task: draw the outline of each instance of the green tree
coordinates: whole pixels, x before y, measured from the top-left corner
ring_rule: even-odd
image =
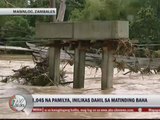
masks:
[[[50,3],[49,0],[29,0],[29,3],[27,7],[30,8],[49,8],[50,7]],[[30,26],[35,27],[36,22],[43,22],[41,21],[45,22],[49,22],[49,16],[28,16],[24,17],[28,20]]]
[[[81,14],[81,11],[85,8],[86,0],[67,0],[66,3],[67,8],[66,6],[66,8],[64,21],[67,21],[71,19],[76,19],[80,16],[83,16],[78,14]]]
[[[150,5],[154,10],[158,18],[160,19],[160,0],[148,0],[148,5]]]
[[[139,11],[134,22],[132,24],[131,22],[130,29],[130,38],[132,38],[140,40],[141,43],[149,43],[154,42],[159,40],[160,36],[160,21],[157,16],[157,15],[154,10],[155,9],[150,6],[144,8],[141,8]]]
[[[5,32],[2,32],[6,34],[3,34],[3,37],[6,38],[9,43],[9,44],[14,45],[22,45],[20,46],[24,45],[24,43],[20,41],[25,41],[31,40],[34,34],[33,28],[29,26],[28,21],[24,18],[21,16],[13,16],[9,19],[11,20],[6,21],[4,25],[3,26],[2,28],[1,26],[1,30]],[[18,41],[20,42],[13,42],[14,41]],[[11,40],[12,42],[10,42]]]
[[[83,9],[76,8],[71,11],[70,20],[126,20],[128,15],[136,15],[137,11],[147,2],[144,0],[87,0],[85,4]]]
[[[28,0],[2,0],[0,1],[5,2],[5,7],[18,7],[16,8],[21,7],[27,7],[28,3]]]

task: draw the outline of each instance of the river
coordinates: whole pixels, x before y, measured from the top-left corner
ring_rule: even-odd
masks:
[[[101,84],[100,78],[101,76],[101,72],[99,69],[96,73],[96,71],[94,68],[90,68],[86,67],[85,72],[86,72],[85,79],[85,88],[83,89],[72,89],[72,84],[65,86],[61,86],[55,87],[57,86],[44,87],[19,85],[19,84],[15,82],[3,83],[0,82],[0,118],[42,118],[40,119],[47,118],[81,118],[160,118],[160,114],[158,112],[156,113],[141,113],[137,112],[137,113],[115,112],[94,112],[96,113],[88,112],[74,112],[70,113],[66,112],[59,112],[53,113],[55,112],[49,113],[50,112],[44,113],[32,113],[28,116],[24,113],[18,112],[14,112],[10,109],[8,104],[8,100],[11,94],[8,89],[12,89],[16,90],[11,92],[15,92],[19,90],[28,90],[30,93],[35,94],[87,94],[95,94],[116,95],[159,95],[160,93],[160,75],[153,75],[155,74],[147,75],[143,75],[133,73],[131,74],[123,75],[124,72],[119,72],[118,74],[116,69],[114,69],[114,81],[113,79],[114,84],[113,89],[107,90],[103,90],[103,92],[100,88]],[[13,69],[18,69],[23,66],[27,65],[32,67],[35,65],[32,61],[31,57],[17,56],[18,57],[4,56],[0,55],[0,76],[5,76],[13,74]],[[64,69],[67,71],[67,80],[73,80],[73,66],[68,66]]]

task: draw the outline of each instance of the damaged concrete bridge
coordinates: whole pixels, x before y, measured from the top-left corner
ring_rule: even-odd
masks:
[[[129,25],[128,21],[93,21],[91,22],[74,22],[42,23],[37,23],[36,28],[36,38],[41,39],[46,39],[46,41],[50,41],[49,54],[49,75],[51,79],[52,79],[54,83],[59,83],[60,73],[60,55],[61,47],[63,47],[61,43],[65,43],[70,44],[74,43],[75,44],[74,51],[75,56],[74,59],[74,65],[73,88],[84,88],[85,70],[85,59],[86,49],[88,49],[91,45],[92,47],[91,41],[95,41],[95,45],[96,44],[100,42],[101,47],[103,51],[102,54],[102,62],[101,66],[102,70],[101,85],[101,89],[103,90],[107,89],[112,88],[113,84],[113,60],[114,42],[112,44],[111,41],[116,41],[117,41],[121,39],[128,39],[129,37]]]

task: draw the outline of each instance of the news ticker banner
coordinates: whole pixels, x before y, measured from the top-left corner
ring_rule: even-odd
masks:
[[[0,8],[0,15],[56,15],[57,11],[56,13],[56,8]]]
[[[17,95],[12,96],[9,101],[9,105],[12,110],[16,111],[33,112],[160,112],[160,96],[156,95],[32,95],[32,97],[25,95],[27,96],[17,94]]]

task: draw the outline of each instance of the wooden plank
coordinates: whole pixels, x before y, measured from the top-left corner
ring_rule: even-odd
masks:
[[[84,88],[84,84],[85,72],[85,50],[82,49],[84,48],[82,42],[79,42],[79,43],[78,47],[75,48],[75,52],[74,63],[74,76],[73,80],[74,78],[73,84],[73,88]]]
[[[115,56],[117,61],[120,62],[124,61],[125,63],[131,66],[135,66],[136,61],[138,61],[139,67],[144,68],[148,67],[149,63],[150,62],[150,64],[151,69],[158,68],[156,67],[160,66],[160,61],[159,63],[160,59],[160,58],[153,58],[152,57],[151,62],[150,61],[150,58],[146,58],[134,57],[120,56]]]
[[[33,50],[26,48],[13,46],[0,46],[0,50],[13,50],[22,51],[26,51],[31,52]]]
[[[134,66],[135,66],[136,61],[138,61],[139,65],[139,67],[144,68],[146,68],[148,66],[150,59],[150,58],[135,57],[131,57],[118,55],[114,55],[114,58],[115,56],[117,62],[121,62],[124,61],[127,65]],[[90,65],[93,66],[97,64],[97,66],[99,65],[96,62],[97,60],[99,64],[100,63],[102,59],[102,54],[86,53],[86,59],[85,57],[86,63],[86,65]],[[48,56],[47,53],[48,55],[47,50],[48,49],[47,46],[44,50],[41,48],[36,48],[38,47],[34,48],[30,47],[32,52],[33,50],[37,55],[39,54],[45,57],[45,56],[47,57]],[[160,58],[152,58],[151,64],[151,68],[153,69],[158,67],[159,65],[160,67]],[[61,50],[60,60],[61,58],[61,60],[66,59],[64,60],[69,60],[72,58],[63,50]],[[68,51],[68,53],[72,55],[73,57],[74,55],[74,51]],[[126,66],[125,66],[126,68],[128,67]]]
[[[160,46],[160,44],[132,44],[135,45],[139,47],[143,47],[156,46]]]

